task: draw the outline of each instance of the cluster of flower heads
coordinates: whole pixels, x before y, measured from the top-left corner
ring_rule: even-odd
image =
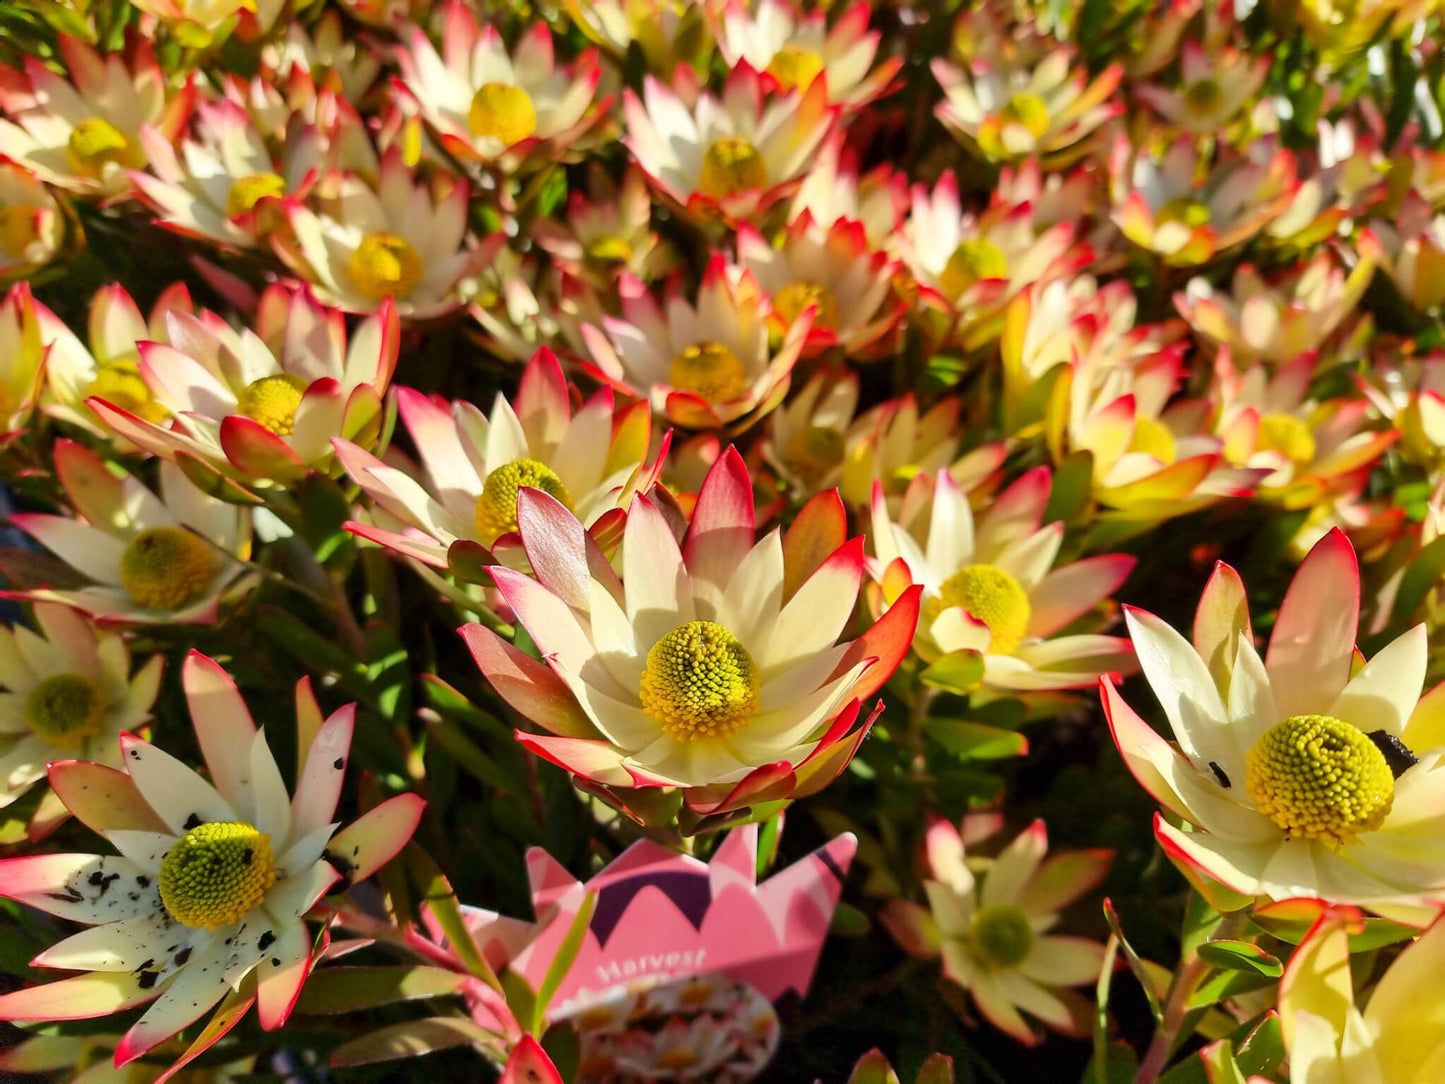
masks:
[[[1104,946],[1048,930],[1108,873],[1107,851],[1055,855],[1039,821],[988,860],[966,854],[1004,823],[936,800],[925,735],[1004,703],[1034,722],[1088,708],[1097,687],[1119,753],[1159,806],[1158,844],[1219,911],[1323,901],[1278,1000],[1295,1081],[1328,1059],[1375,1058],[1380,1080],[1432,1079],[1396,1066],[1410,1029],[1373,1015],[1441,951],[1427,932],[1380,983],[1366,1013],[1300,991],[1322,982],[1365,910],[1420,931],[1445,907],[1445,697],[1438,649],[1445,522],[1445,164],[1431,89],[1401,104],[1377,86],[1381,44],[1438,71],[1438,2],[1257,5],[1173,0],[1092,27],[1048,4],[814,8],[787,0],[569,0],[562,10],[350,0],[292,11],[276,1],[118,0],[18,16],[0,56],[0,322],[0,470],[24,504],[8,521],[49,556],[4,571],[33,620],[0,631],[0,808],[31,795],[25,845],[38,846],[72,814],[120,855],[27,854],[4,861],[3,895],[90,925],[35,960],[89,974],[0,996],[0,1018],[91,1017],[153,1002],[114,1050],[131,1061],[229,997],[195,1051],[216,1040],[253,999],[264,1027],[281,1025],[324,947],[301,921],[330,889],[368,876],[409,838],[420,801],[398,794],[338,833],[332,822],[353,721],[299,688],[294,798],[227,676],[202,655],[183,666],[206,779],[140,737],[162,690],[158,630],[244,624],[262,597],[318,596],[357,632],[345,583],[316,549],[314,492],[339,494],[338,530],[384,552],[458,623],[494,712],[511,712],[518,742],[644,831],[700,835],[818,793],[844,773],[870,735],[912,756],[927,906],[895,897],[880,917],[908,953],[935,957],[993,1025],[1032,1044],[1032,1021],[1081,1035],[1092,1010],[1071,988],[1099,978]],[[1168,567],[1199,572],[1243,532],[1267,536],[1292,582],[1276,612],[1249,603],[1240,575],[1222,562],[1208,579],[1189,639],[1149,612],[1114,604],[1153,549],[1188,553]],[[189,268],[186,280],[156,291],[146,265],[103,267],[120,237]],[[1160,699],[1173,744],[1130,708],[1120,685],[1139,670]]]

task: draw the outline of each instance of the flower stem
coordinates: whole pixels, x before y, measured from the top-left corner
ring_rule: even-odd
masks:
[[[1179,1041],[1184,1037],[1179,1034],[1185,1018],[1189,1012],[1189,1001],[1211,968],[1195,951],[1176,973],[1171,983],[1160,1021],[1134,1079],[1133,1084],[1154,1084],[1165,1069]],[[1223,915],[1210,940],[1232,937],[1243,923],[1244,911],[1236,911]]]

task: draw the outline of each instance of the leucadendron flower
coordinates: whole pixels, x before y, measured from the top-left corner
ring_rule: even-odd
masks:
[[[541,651],[545,663],[523,653],[478,624],[462,630],[479,665],[503,699],[551,733],[517,732],[523,745],[612,795],[633,788],[678,787],[694,812],[709,813],[813,793],[835,778],[855,752],[876,711],[855,727],[863,703],[881,687],[905,653],[917,618],[918,589],[909,589],[889,613],[855,640],[844,639],[864,572],[861,539],[848,540],[842,505],[835,493],[822,493],[805,507],[786,536],[778,529],[755,541],[752,482],[738,452],[730,446],[710,469],[680,543],[664,506],[645,495],[634,498],[628,513],[618,575],[570,512],[545,493],[524,489],[518,503],[519,535],[538,579],[498,566],[491,570],[498,588]]]
[[[422,462],[413,465],[393,453],[383,462],[345,439],[334,442],[339,460],[374,503],[368,523],[350,522],[346,528],[360,536],[432,567],[447,568],[450,548],[461,540],[491,548],[517,530],[517,497],[524,486],[540,489],[564,504],[590,529],[608,512],[619,519],[633,492],[651,488],[666,450],[665,443],[651,467],[646,466],[651,434],[649,409],[645,401],[615,406],[611,388],[600,388],[574,413],[566,378],[554,354],[540,349],[524,367],[517,393],[510,399],[498,393],[489,416],[466,401],[449,403],[408,388],[396,388],[398,412]]]
[[[111,766],[120,766],[118,740],[122,732],[137,731],[146,723],[159,690],[164,658],[155,654],[132,676],[130,651],[120,633],[102,631],[69,606],[38,602],[34,608],[36,629],[18,625],[0,630],[0,737],[0,809],[11,804],[46,775],[47,762],[77,756]]]
[[[913,584],[922,586],[922,610],[913,648],[928,663],[953,652],[976,652],[983,660],[982,684],[994,688],[1022,691],[1091,687],[1102,672],[1134,670],[1133,656],[1126,639],[1091,633],[1058,634],[1105,600],[1130,575],[1136,560],[1124,554],[1097,555],[1054,567],[1064,536],[1063,522],[1043,523],[1052,480],[1048,468],[1036,468],[1017,479],[976,519],[966,493],[947,470],[917,475],[902,498],[899,513],[891,516],[881,483],[875,484],[869,537],[874,556],[867,564],[872,583],[866,595],[875,614],[884,612]]]
[[[140,447],[167,459],[186,454],[224,473],[249,482],[292,484],[314,468],[329,468],[333,458],[332,440],[343,437],[368,446],[376,441],[383,425],[383,400],[401,348],[397,309],[387,299],[348,336],[343,314],[320,304],[310,291],[277,285],[261,294],[253,326],[236,329],[211,311],[171,313],[166,320],[168,343],[145,342],[139,346],[139,378],[150,399],[139,411],[108,400],[105,387],[94,391],[85,403],[106,425]]]
[[[1445,922],[1438,921],[1396,958],[1376,984],[1363,1009],[1358,1006],[1350,958],[1349,934],[1364,930],[1363,916],[1351,907],[1336,907],[1325,910],[1290,959],[1279,988],[1279,1018],[1289,1062],[1289,1084],[1433,1084],[1445,1078],[1445,1037],[1439,1026],[1442,1009],[1440,974],[1445,965]]]
[[[193,651],[183,667],[183,683],[209,781],[158,747],[128,734],[121,737],[123,771],[74,759],[51,764],[50,783],[75,816],[114,847],[118,854],[41,854],[0,861],[0,895],[91,927],[64,939],[38,955],[32,965],[89,973],[0,995],[0,1020],[71,1020],[103,1016],[153,1002],[115,1048],[117,1067],[137,1059],[234,991],[256,1004],[263,1028],[283,1025],[318,954],[303,918],[318,898],[345,876],[347,884],[367,877],[403,847],[416,825],[424,802],[413,794],[393,796],[338,833],[334,817],[354,727],[354,704],[324,719],[305,678],[297,687],[298,768],[295,795],[289,795],[263,731],[257,729],[235,685],[216,662]]]
[[[210,497],[190,482],[174,462],[161,463],[159,496],[133,476],[118,477],[94,454],[72,440],[55,441],[55,472],[75,517],[40,513],[15,513],[9,521],[52,551],[89,583],[75,587],[40,587],[6,593],[9,597],[38,602],[60,602],[80,609],[98,620],[113,623],[209,623],[216,619],[222,593],[243,575],[251,544],[249,510]]]
[[[1438,904],[1445,896],[1445,792],[1432,772],[1445,754],[1445,686],[1420,698],[1427,662],[1426,626],[1409,629],[1360,666],[1355,645],[1360,599],[1356,553],[1337,528],[1315,545],[1297,571],[1281,606],[1263,660],[1255,649],[1244,587],[1234,569],[1219,563],[1205,590],[1196,614],[1192,643],[1151,613],[1126,607],[1126,618],[1143,673],[1161,702],[1178,745],[1170,745],[1128,706],[1108,675],[1101,680],[1102,697],[1116,743],[1132,773],[1166,810],[1154,820],[1157,839],[1171,858],[1217,906],[1234,910],[1255,900],[1308,897],[1381,909]]]
[[[933,817],[926,834],[927,908],[908,900],[891,900],[881,919],[906,952],[920,957],[941,957],[944,977],[967,989],[988,1021],[1025,1045],[1034,1045],[1040,1040],[1024,1013],[1067,1035],[1085,1036],[1092,1004],[1067,988],[1096,981],[1104,962],[1104,946],[1091,940],[1048,932],[1059,922],[1059,912],[1095,887],[1107,873],[1113,856],[1108,850],[1067,851],[1046,859],[1048,836],[1044,821],[1036,821],[989,862],[968,857],[965,848],[997,826],[994,818],[965,819],[962,831],[950,822]]]

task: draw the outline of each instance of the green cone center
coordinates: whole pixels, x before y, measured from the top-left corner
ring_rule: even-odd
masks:
[[[236,922],[249,911],[260,905],[276,879],[275,863],[269,836],[245,822],[208,822],[191,829],[173,844],[160,865],[159,889],[163,905],[171,916],[188,927],[214,929]]]
[[[1383,753],[1369,737],[1354,725],[1326,715],[1296,715],[1277,724],[1258,739],[1250,749],[1246,763],[1246,786],[1259,811],[1292,836],[1323,840],[1337,846],[1353,841],[1359,833],[1378,829],[1390,811],[1394,795],[1394,777]]]
[[[756,665],[738,638],[725,627],[712,621],[696,620],[677,626],[655,643],[648,653],[640,684],[640,699],[644,710],[662,723],[664,732],[681,741],[725,737],[737,732],[757,713],[759,680]]]
[[[25,699],[24,716],[32,731],[50,744],[68,748],[79,746],[98,733],[107,707],[105,696],[96,682],[80,674],[67,673],[48,677],[35,686]]]

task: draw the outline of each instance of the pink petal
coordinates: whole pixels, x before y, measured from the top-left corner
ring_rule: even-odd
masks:
[[[292,839],[300,838],[331,822],[339,799],[352,737],[356,707],[352,704],[339,709],[320,726],[308,748],[292,801]]]
[[[1237,572],[1227,564],[1218,561],[1201,596],[1193,627],[1193,641],[1197,654],[1203,659],[1220,688],[1232,669],[1235,647],[1240,631],[1252,642],[1253,636],[1245,588]]]
[[[1309,552],[1291,582],[1272,632],[1265,662],[1281,717],[1325,712],[1349,680],[1359,613],[1359,572],[1354,549],[1340,529],[1335,527]]]
[[[240,471],[249,477],[270,479],[278,481],[294,481],[304,476],[308,469],[286,442],[256,421],[242,415],[228,415],[222,420],[219,433],[221,446],[229,461]]]
[[[564,1084],[563,1079],[553,1063],[536,1039],[529,1035],[524,1035],[512,1053],[499,1079],[498,1084]]]
[[[630,787],[634,785],[634,776],[621,765],[625,755],[608,741],[549,735],[540,735],[517,731],[516,740],[533,753],[575,775],[611,786]]]
[[[720,590],[725,588],[738,564],[753,545],[755,529],[752,483],[744,462],[734,446],[729,445],[711,468],[701,488],[683,548],[683,558],[691,577],[714,585]]]
[[[198,651],[192,649],[183,665],[182,680],[194,729],[213,784],[233,808],[240,809],[247,805],[250,756],[256,728],[246,705],[233,681],[220,665]]]
[[[415,831],[426,804],[419,795],[407,793],[392,797],[374,808],[336,834],[328,845],[326,854],[340,858],[345,865],[347,884],[354,884],[367,878],[398,853]]]
[[[1027,631],[1030,636],[1046,637],[1073,621],[1118,589],[1131,573],[1137,560],[1128,555],[1102,555],[1077,561],[1048,573],[1030,595],[1031,613]]]
[[[571,738],[594,739],[600,736],[567,686],[546,664],[522,652],[479,624],[465,625],[459,630],[484,676],[501,697],[520,714],[556,734]]]
[[[257,1001],[258,1017],[263,1028],[270,1030],[281,1027],[289,1017],[312,966],[309,939],[304,923],[297,922],[281,929],[276,940],[258,967]]]
[[[871,657],[878,660],[864,672],[848,695],[861,701],[875,694],[892,675],[910,648],[918,623],[922,586],[914,585],[907,589],[882,617],[852,644],[832,676],[839,676],[864,659]]]
[[[13,1021],[85,1019],[109,1015],[140,1005],[156,996],[155,989],[141,989],[139,973],[89,973],[0,995],[0,1019]]]
[[[132,778],[126,773],[113,768],[88,762],[72,760],[53,762],[49,766],[49,781],[52,789],[74,816],[97,833],[113,829],[164,832],[167,827],[142,797]]]

